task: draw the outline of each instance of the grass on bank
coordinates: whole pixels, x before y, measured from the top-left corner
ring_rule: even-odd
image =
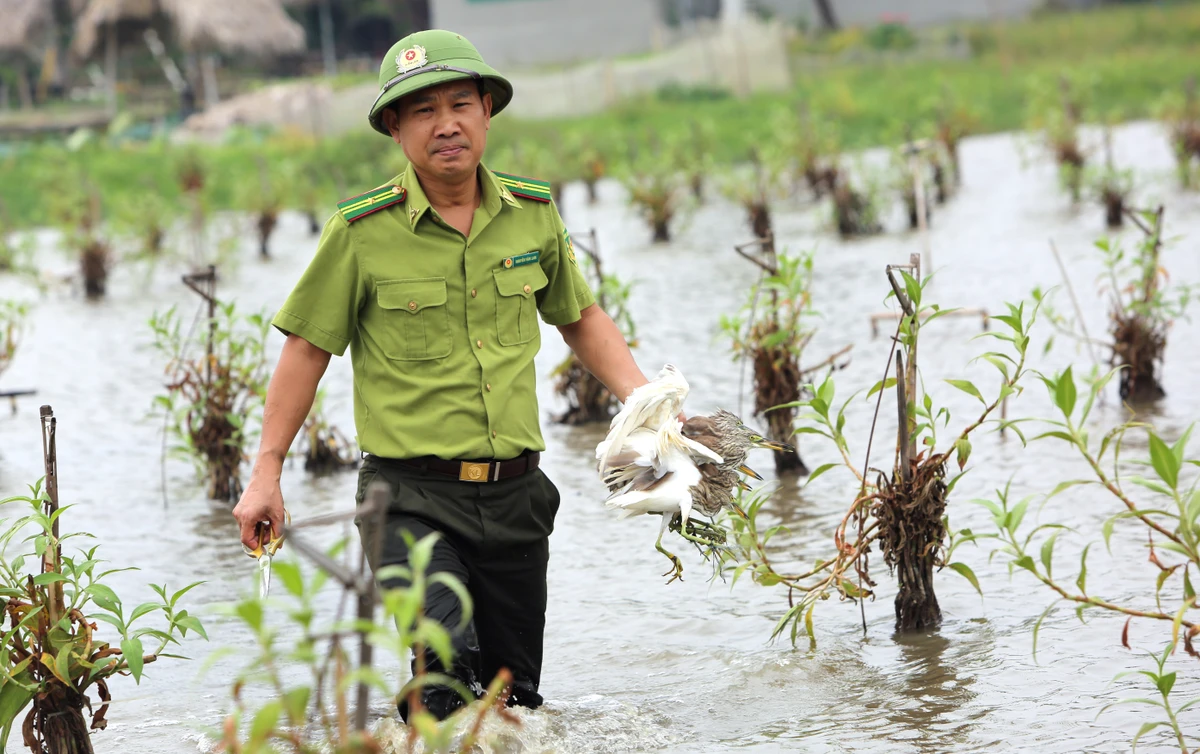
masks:
[[[696,122],[711,124],[711,160],[717,164],[744,161],[752,147],[772,138],[774,113],[806,107],[815,116],[833,123],[842,148],[853,149],[897,142],[909,128],[918,135],[929,132],[938,103],[951,102],[971,111],[977,133],[1019,129],[1028,121],[1030,93],[1052,87],[1060,77],[1067,76],[1089,106],[1086,117],[1121,120],[1148,117],[1165,94],[1179,92],[1187,79],[1200,76],[1200,56],[1194,55],[1194,40],[1200,37],[1200,3],[1123,7],[1083,13],[1038,16],[1022,22],[962,28],[977,54],[969,58],[864,64],[841,61],[795,69],[792,91],[735,99],[704,92],[638,100],[599,115],[543,121],[496,120],[490,136],[489,154],[508,155],[548,150],[563,155],[585,143],[615,155],[672,144],[687,149]],[[260,182],[264,165],[291,181],[318,182],[330,212],[337,199],[375,187],[403,169],[402,153],[365,126],[361,132],[315,142],[294,135],[242,133],[220,147],[172,147],[163,143],[106,145],[101,141],[70,153],[55,141],[0,157],[0,229],[53,224],[52,203],[46,200],[63,181],[95,185],[112,205],[135,206],[147,190],[172,200],[180,194],[175,167],[185,149],[201,155],[208,166],[211,186],[207,199],[212,209],[236,208],[248,182]],[[519,172],[522,166],[495,163],[497,169]],[[565,174],[537,176],[558,181],[577,177]]]

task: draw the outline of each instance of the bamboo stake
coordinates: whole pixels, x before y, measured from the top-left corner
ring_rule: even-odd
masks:
[[[56,418],[50,405],[43,405],[40,409],[42,431],[45,478],[45,494],[44,513],[51,518],[59,509],[56,430]],[[41,573],[59,572],[61,563],[61,545],[59,541],[60,530],[58,518],[54,518],[51,529],[55,544],[54,549],[48,548],[43,552]],[[47,606],[51,625],[56,624],[66,612],[62,581],[50,584],[50,600]]]
[[[903,353],[896,353],[896,374],[898,425],[898,439],[897,444],[901,477],[906,485],[911,481],[911,460],[909,428],[908,405]]]
[[[378,481],[368,488],[365,503],[357,510],[364,526],[371,526],[370,542],[365,543],[357,573],[331,559],[318,547],[308,542],[296,533],[296,529],[310,527],[315,521],[283,526],[288,545],[338,581],[347,590],[357,595],[357,618],[361,627],[356,631],[359,638],[359,671],[369,669],[373,661],[373,651],[367,631],[362,627],[373,623],[378,594],[371,568],[371,562],[378,563],[381,555],[390,491],[388,484]],[[360,679],[357,688],[354,729],[362,733],[366,730],[370,687],[365,679]]]
[[[918,341],[920,322],[918,317],[913,316],[911,326],[911,344],[908,350],[907,379],[907,390],[911,401],[914,407],[919,404],[919,387],[917,381],[917,363]],[[917,453],[916,422],[915,411],[910,414],[908,427],[910,447],[910,456],[915,457]],[[910,254],[910,264],[913,269],[913,276],[919,286],[921,282],[922,260],[920,254]]]
[[[913,180],[918,222],[918,231],[921,237],[923,250],[927,264],[932,267],[931,243],[927,218],[927,198],[925,194],[925,185],[920,173],[921,162],[920,157],[921,153],[928,145],[927,141],[909,143],[907,150],[909,159],[909,165]]]
[[[362,625],[373,622],[377,593],[371,571],[370,562],[379,563],[382,552],[382,544],[390,493],[387,483],[377,481],[372,483],[367,492],[368,505],[373,506],[370,559],[365,547],[360,562],[360,575],[358,595],[358,619]],[[354,726],[358,732],[366,731],[369,706],[370,685],[364,680],[360,680],[358,685]],[[359,661],[360,670],[370,668],[373,660],[373,648],[365,632],[360,632]]]
[[[214,343],[217,324],[215,318],[215,310],[217,303],[215,296],[216,282],[215,265],[209,265],[207,271],[203,273],[185,275],[181,278],[185,285],[203,298],[208,303],[208,315],[209,331],[206,343],[206,359],[205,363],[206,387],[211,388],[212,378],[211,374],[214,351]],[[203,290],[196,283],[206,283]]]

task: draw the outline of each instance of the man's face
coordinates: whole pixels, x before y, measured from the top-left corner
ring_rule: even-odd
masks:
[[[468,80],[450,82],[418,91],[401,99],[396,105],[383,113],[383,123],[395,141],[401,145],[407,157],[421,174],[450,182],[457,182],[475,174],[484,152],[492,105],[491,94],[481,96],[476,82]]]

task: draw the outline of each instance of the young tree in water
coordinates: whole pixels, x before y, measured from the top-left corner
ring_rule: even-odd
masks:
[[[0,751],[14,751],[8,740],[15,727],[21,731],[23,746],[35,754],[92,754],[91,732],[105,730],[114,680],[129,675],[139,684],[147,665],[174,654],[166,653],[191,631],[207,639],[201,622],[179,604],[179,599],[200,581],[172,593],[164,586],[150,585],[160,598],[128,609],[111,585],[111,575],[122,569],[103,569],[96,545],[71,553],[64,545],[93,537],[83,532],[62,533],[65,510],[59,505],[56,443],[57,423],[50,406],[42,406],[43,450],[47,475],[25,494],[0,501],[15,517],[0,522],[0,542],[5,552],[0,567],[0,595],[4,596],[3,616],[12,624],[0,640],[0,670],[6,678],[0,690]]]
[[[155,314],[150,321],[157,349],[168,357],[166,394],[155,397],[155,405],[167,414],[169,434],[178,441],[173,452],[194,462],[206,482],[209,499],[236,502],[241,493],[240,474],[253,421],[262,409],[268,377],[264,348],[270,321],[262,314],[240,315],[232,304],[215,303],[213,316],[207,319],[197,318],[205,326],[185,329],[184,322],[173,307],[162,315]]]
[[[1105,272],[1102,278],[1102,292],[1109,304],[1109,341],[1091,340],[1083,323],[1047,308],[1049,319],[1061,333],[1092,346],[1097,345],[1110,351],[1110,364],[1120,369],[1118,381],[1120,397],[1134,404],[1157,400],[1165,395],[1161,375],[1168,333],[1173,322],[1185,315],[1192,298],[1192,286],[1171,282],[1160,258],[1164,242],[1164,209],[1160,207],[1153,211],[1133,211],[1126,208],[1126,215],[1143,234],[1132,250],[1127,250],[1119,240],[1106,238],[1094,244],[1102,252]],[[1034,297],[1049,303],[1051,295],[1035,288]]]
[[[1200,701],[1173,702],[1176,674],[1164,668],[1170,656],[1200,658],[1200,617],[1192,570],[1200,571],[1200,478],[1187,470],[1200,464],[1188,447],[1195,425],[1190,425],[1170,442],[1144,421],[1125,422],[1102,433],[1087,431],[1095,424],[1091,411],[1119,370],[1078,378],[1070,367],[1056,374],[1038,374],[1055,407],[1055,417],[1019,419],[1034,444],[1067,447],[1088,469],[1081,478],[1041,477],[1037,486],[1052,491],[1016,498],[1009,484],[981,502],[992,516],[992,531],[978,531],[972,539],[996,543],[992,556],[1008,562],[1010,571],[1045,587],[1044,593],[1052,600],[1033,626],[1033,653],[1036,660],[1039,630],[1046,616],[1060,607],[1074,608],[1082,624],[1085,610],[1101,610],[1126,618],[1119,642],[1130,650],[1130,625],[1157,626],[1164,651],[1152,656],[1155,669],[1118,673],[1114,681],[1128,675],[1151,683],[1151,699],[1140,693],[1115,704],[1133,704],[1155,709],[1156,718],[1141,725],[1133,743],[1160,727],[1182,752],[1191,752],[1177,715]],[[1098,572],[1101,580],[1116,567],[1125,579],[1143,576],[1141,589],[1098,582],[1096,573],[1089,575],[1090,554],[1111,558],[1140,549],[1149,550],[1130,562],[1110,564]],[[1088,491],[1084,524],[1068,526],[1055,522],[1056,503],[1061,505],[1061,494],[1077,487]],[[1059,556],[1064,545],[1079,548],[1078,569]],[[1032,507],[1041,513],[1031,526],[1027,513]],[[1126,547],[1113,548],[1113,539]]]
[[[895,611],[897,631],[921,630],[940,624],[941,614],[934,589],[934,573],[946,565],[979,588],[975,575],[966,564],[952,561],[955,548],[970,537],[967,531],[953,532],[948,525],[946,506],[972,455],[971,436],[987,424],[1009,425],[996,417],[1005,398],[1021,392],[1030,332],[1037,310],[1008,304],[1009,313],[995,317],[1008,331],[984,333],[1008,344],[1002,352],[986,352],[978,358],[994,366],[1000,375],[999,387],[990,399],[971,381],[952,379],[945,382],[981,402],[981,411],[947,439],[938,432],[952,421],[948,409],[936,405],[931,394],[918,395],[920,382],[915,365],[919,332],[933,321],[952,312],[923,302],[925,283],[904,271],[899,281],[888,271],[903,313],[895,337],[897,352],[888,356],[884,378],[866,393],[867,401],[874,397],[877,417],[886,392],[896,390],[897,433],[891,475],[859,465],[844,433],[847,406],[860,395],[856,393],[837,405],[833,379],[812,387],[812,397],[795,404],[801,411],[799,433],[821,435],[833,443],[840,460],[820,466],[810,474],[810,481],[834,469],[845,468],[853,475],[854,501],[834,533],[833,552],[818,558],[814,567],[800,573],[782,572],[766,544],[782,527],[760,529],[757,516],[770,495],[756,494],[746,507],[746,517],[733,517],[737,558],[728,567],[735,575],[748,574],[760,585],[786,587],[789,608],[775,626],[774,636],[789,633],[794,643],[801,631],[813,637],[813,613],[817,604],[832,594],[853,601],[872,598],[875,582],[869,568],[868,555],[876,545],[898,581]]]
[[[567,401],[568,409],[556,419],[561,423],[572,425],[609,421],[616,411],[617,400],[600,381],[589,372],[572,352],[568,352],[566,359],[556,367],[551,376],[556,378],[555,391]],[[596,233],[593,229],[588,235],[571,240],[574,250],[584,256],[580,263],[593,288],[600,308],[611,316],[632,349],[637,346],[636,329],[629,307],[632,284],[624,282],[615,275],[604,271],[599,253]]]
[[[807,252],[795,255],[775,254],[770,246],[763,258],[751,257],[739,250],[763,269],[763,276],[748,294],[748,301],[740,315],[722,317],[721,328],[732,342],[735,360],[746,359],[753,371],[753,386],[755,398],[755,415],[765,417],[768,425],[768,439],[788,443],[793,434],[795,418],[801,397],[805,375],[832,366],[849,348],[806,370],[802,366],[803,353],[817,331],[812,322],[817,315],[812,303],[813,254]],[[790,451],[774,451],[776,472],[809,473],[797,447]]]

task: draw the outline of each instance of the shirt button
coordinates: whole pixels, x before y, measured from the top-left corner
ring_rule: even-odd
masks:
[[[408,308],[414,312],[417,308],[417,303],[414,301],[410,301],[408,305]]]
[[[477,348],[482,348],[483,344],[482,340],[477,340],[476,342]]]
[[[492,432],[492,437],[495,438],[497,437],[497,433],[494,429]]]
[[[530,285],[525,285],[523,289],[524,293],[529,294],[532,290]]]
[[[476,289],[472,289],[470,293],[470,294],[473,298],[476,297],[477,297],[477,291]]]
[[[489,393],[492,389],[490,383],[487,383],[485,386],[486,389]]]

